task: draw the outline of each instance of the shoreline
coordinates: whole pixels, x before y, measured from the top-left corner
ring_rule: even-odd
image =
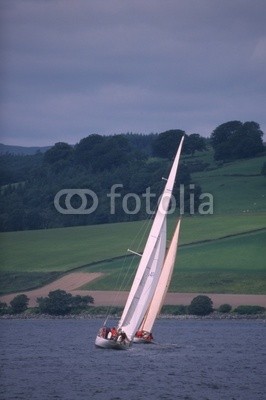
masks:
[[[182,315],[164,314],[159,315],[156,319],[173,319],[182,321],[185,320],[249,320],[261,320],[266,322],[266,313],[256,314],[252,315],[244,314],[245,315],[230,313],[220,313],[216,311],[208,315],[204,316],[191,315],[187,314]],[[105,319],[107,314],[103,314],[93,315],[88,313],[78,314],[61,315],[37,314],[32,314],[25,312],[26,313],[16,314],[12,315],[12,314],[1,315],[0,320],[12,320],[16,319],[21,320],[30,320],[34,319],[47,320],[59,320],[72,319],[76,320],[85,319],[89,320],[92,319]],[[109,319],[120,319],[119,315],[111,315]]]

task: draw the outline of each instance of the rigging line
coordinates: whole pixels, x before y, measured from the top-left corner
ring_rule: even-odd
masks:
[[[130,275],[130,279],[132,279],[132,276],[135,271],[135,268],[132,268],[135,259],[136,258],[132,257],[130,262],[128,263],[127,264],[126,273],[122,280],[122,275],[125,270],[125,266],[126,262],[128,262],[129,258],[126,254],[123,260],[123,264],[119,271],[116,281],[115,286],[115,291],[116,293],[111,304],[110,305],[107,309],[106,313],[106,317],[107,319],[109,314],[110,316],[111,310],[115,305],[117,301],[119,294],[124,287],[125,289],[125,282],[129,273],[130,269],[132,271]],[[144,228],[147,223],[147,219],[144,224],[142,224],[140,228],[132,242],[136,241],[137,238],[143,230],[143,226]],[[141,241],[145,235],[143,233]]]
[[[118,283],[120,279],[123,268],[123,266],[125,263],[126,255],[123,260],[123,264],[121,269],[120,267],[120,270],[118,276],[116,280],[115,289],[116,289],[115,292],[116,293],[114,297],[113,296],[113,300],[107,309],[106,316],[106,321],[107,321],[111,313],[111,310],[114,308],[118,298],[118,293],[117,291]]]
[[[138,240],[137,246],[136,244],[137,250],[136,250],[138,253],[141,246],[143,247],[143,243],[147,233],[151,225],[151,220],[153,216],[153,214],[150,214],[148,218],[143,221],[143,223],[140,228],[135,237],[132,241],[129,247],[132,248],[134,248],[137,241]]]
[[[123,259],[123,264],[121,268],[119,266],[119,271],[117,279],[116,277],[116,282],[114,286],[115,288],[115,296],[112,297],[113,299],[109,306],[107,308],[105,315],[105,324],[109,318],[111,314],[111,310],[115,308],[115,304],[117,303],[118,295],[119,295],[119,291],[121,291],[122,290],[118,290],[119,284],[119,282],[121,279],[122,272],[124,268],[125,262],[128,257],[126,254]],[[120,287],[121,289],[121,285],[120,283]]]
[[[124,269],[125,271],[125,273],[117,292],[116,291],[116,299],[123,288],[124,290],[126,286],[126,282],[129,282],[132,278],[133,274],[134,275],[136,267],[134,264],[135,264],[136,256],[133,256],[127,266],[127,268],[122,268],[121,271],[121,276]]]
[[[122,281],[121,286],[124,284],[125,281],[129,282],[129,281],[133,280],[134,277],[136,272],[136,268],[140,261],[139,256],[139,254],[136,258],[136,256],[132,257],[131,262],[130,262],[128,267],[124,276],[123,283]],[[138,261],[136,266],[133,265],[136,259],[137,257],[137,261]],[[119,293],[118,291],[115,297],[118,297]],[[120,286],[120,291],[121,289],[121,287]]]
[[[151,225],[151,221],[156,213],[156,211],[158,208],[158,204],[156,204],[152,213],[149,214],[149,216],[144,222],[140,228],[132,242],[132,246],[130,247],[134,247],[134,243],[136,242],[138,237],[142,234],[137,247],[137,252],[139,253],[141,247],[143,247],[144,239],[146,239],[147,233],[149,229],[150,231]],[[135,257],[133,257],[127,267],[126,272],[118,290],[115,295],[114,298],[113,304],[116,302],[120,291],[121,291],[126,280],[129,281],[130,278],[132,281],[135,272],[135,268],[132,268],[133,264],[135,261]],[[121,270],[117,279],[117,284],[120,279],[120,277],[124,269],[124,265]],[[124,261],[129,259],[125,257]],[[129,279],[128,277],[129,274]]]
[[[126,269],[126,273],[119,286],[119,282],[121,279],[122,274],[124,270],[124,267],[129,257],[125,256],[123,261],[123,265],[118,274],[115,286],[118,290],[114,291],[117,292],[113,298],[113,301],[107,309],[106,314],[106,321],[107,321],[112,309],[117,301],[119,294],[124,286],[125,288],[125,282],[129,274],[129,280],[132,279],[135,272],[135,268],[132,268],[136,257],[132,257],[131,261]],[[155,206],[152,212],[150,213],[148,218],[144,221],[132,242],[132,246],[136,242],[138,237],[141,235],[137,248],[137,252],[139,253],[142,246],[143,248],[143,243],[148,231],[151,227],[151,223],[154,216],[158,208],[158,203],[159,197]]]
[[[130,246],[130,248],[134,248],[134,245],[138,238],[141,233],[142,233],[141,239],[138,242],[137,249],[135,249],[135,251],[140,252],[141,247],[143,247],[143,243],[145,238],[148,231],[149,230],[151,229],[152,221],[154,218],[158,209],[160,197],[162,195],[164,188],[163,184],[162,187],[160,189],[161,194],[159,195],[158,196],[157,202],[151,211],[148,215],[148,218],[145,219],[143,224],[140,228],[138,232],[132,242]]]
[[[120,286],[119,290],[117,290],[115,291],[115,295],[112,302],[108,308],[106,313],[106,317],[105,321],[106,323],[111,314],[111,310],[114,309],[115,305],[116,302],[117,304],[118,297],[121,291],[121,287],[124,281],[125,281],[125,277],[124,277]],[[132,261],[133,262],[131,259],[130,265],[132,265]],[[119,275],[121,275],[122,272],[120,271]],[[126,258],[125,256],[124,261]],[[122,264],[125,264],[125,260],[124,263]],[[122,267],[121,271],[123,269]]]
[[[107,311],[110,316],[111,309],[114,308],[115,303],[117,303],[117,300],[122,289],[123,287],[125,290],[125,281],[129,281],[129,279],[132,279],[132,275],[134,274],[136,268],[132,268],[133,265],[136,258],[135,256],[131,257],[130,256],[131,259],[126,269],[126,273],[122,280],[122,275],[125,269],[124,267],[127,261],[129,260],[129,256],[125,255],[124,259],[123,260],[123,264],[121,268],[120,269],[118,276],[116,280],[115,288],[116,288],[112,303],[110,305]],[[131,271],[131,275],[128,280],[128,276],[130,269]],[[120,280],[121,281],[120,286],[118,285]]]
[[[120,269],[116,282],[115,286],[116,290],[116,294],[113,299],[113,301],[109,308],[109,312],[114,306],[114,305],[117,301],[118,295],[119,297],[119,293],[124,287],[125,289],[125,285],[126,279],[128,282],[128,276],[130,273],[129,279],[131,279],[135,272],[135,268],[132,268],[136,258],[132,257],[130,262],[128,263],[127,263],[127,268],[125,268],[125,263],[129,261],[129,257],[125,255],[123,262],[122,268]],[[142,242],[143,242],[150,224],[150,220],[152,216],[149,216],[149,219],[146,219],[140,228],[132,241],[132,244],[137,241],[137,239],[140,235],[142,232],[141,239],[139,240],[139,244],[138,247],[140,247]],[[123,279],[121,280],[122,275],[125,270],[127,271],[124,275]]]
[[[147,234],[150,229],[151,229],[153,217],[155,216],[156,211],[158,207],[158,205],[157,204],[154,208],[154,209],[151,214],[150,214],[148,219],[145,222],[147,223],[143,224],[143,226],[142,235],[140,240],[137,246],[136,252],[138,252],[139,253],[144,246],[143,243],[144,243],[144,239],[146,239]],[[139,232],[140,235],[141,231],[141,229]]]
[[[138,254],[139,252],[139,248],[144,246],[143,245],[144,239],[146,239],[148,229],[149,229],[151,224],[151,220],[152,216],[149,216],[149,219],[145,220],[145,223],[143,224],[142,225],[135,238],[134,238],[132,242],[133,246],[130,247],[134,247],[134,242],[136,242],[138,235],[139,237],[141,232],[142,234],[141,238],[139,241],[139,245],[137,246]],[[122,286],[127,278],[128,281],[128,275],[130,275],[129,278],[130,279],[132,280],[135,273],[135,268],[132,268],[134,263],[136,259],[136,257],[133,257],[130,264],[129,263],[125,276],[124,274],[124,278],[121,284],[120,291],[122,288]],[[139,260],[138,258],[138,262],[139,264]]]

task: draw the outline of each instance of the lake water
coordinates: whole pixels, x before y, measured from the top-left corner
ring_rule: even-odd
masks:
[[[153,331],[157,344],[151,345],[134,345],[129,351],[120,351],[96,349],[94,345],[95,336],[102,322],[98,319],[87,320],[81,319],[32,320],[0,320],[1,348],[1,385],[0,398],[4,400],[24,399],[45,400],[55,399],[70,400],[80,399],[93,400],[164,400],[263,400],[265,392],[265,365],[266,357],[265,335],[266,322],[259,320],[186,320],[162,319],[157,321]]]

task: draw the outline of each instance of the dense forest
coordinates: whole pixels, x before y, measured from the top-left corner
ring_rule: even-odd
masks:
[[[215,159],[217,162],[254,156],[264,151],[262,139],[263,133],[256,122],[231,121],[221,125],[214,130],[209,140],[197,134],[188,135],[183,131],[178,129],[150,135],[134,134],[125,134],[106,136],[94,134],[84,138],[75,146],[60,142],[43,153],[39,152],[33,155],[16,155],[9,153],[0,155],[1,187],[1,203],[0,230],[7,231],[50,228],[80,225],[95,224],[142,219],[147,218],[147,206],[143,194],[151,193],[149,209],[154,209],[164,184],[161,178],[167,176],[172,160],[182,136],[186,135],[182,154],[193,157],[196,151],[205,151],[209,146],[213,146]],[[69,199],[64,192],[55,207],[55,195],[65,189],[82,189],[90,191],[86,199],[86,209],[92,209],[93,200],[91,193],[95,193],[97,198],[97,207],[90,213],[58,212],[58,209],[64,210]],[[190,172],[206,169],[208,165],[201,162],[187,163],[184,156],[179,171],[174,194],[178,209],[180,195],[179,190],[181,183],[185,189],[185,212],[188,212]],[[83,209],[83,199],[77,193],[71,197],[71,210]],[[195,205],[199,202],[201,187],[194,187]],[[115,209],[111,210],[111,191],[115,192]],[[136,213],[136,196],[143,200]]]

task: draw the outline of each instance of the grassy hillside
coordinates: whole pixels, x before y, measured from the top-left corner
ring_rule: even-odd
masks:
[[[125,255],[128,247],[134,250],[141,251],[144,245],[137,247],[141,237],[143,244],[147,233],[147,224],[141,222],[115,224],[34,231],[4,233],[0,234],[2,260],[0,269],[1,279],[0,289],[1,293],[30,288],[46,283],[60,274],[95,262]],[[188,268],[188,260],[194,259],[195,263],[199,266],[199,270],[203,271],[203,264],[209,268],[213,268],[213,263],[210,263],[209,252],[210,248],[222,267],[226,268],[225,262],[229,256],[224,247],[222,255],[215,247],[222,241],[218,239],[230,235],[241,235],[236,237],[238,241],[238,252],[243,239],[241,233],[252,232],[265,227],[265,214],[246,214],[242,215],[225,216],[187,217],[183,218],[180,241],[181,245],[187,245],[192,243],[199,242],[200,250],[205,249],[205,257],[200,264],[197,248],[192,247],[189,253],[186,247],[181,248],[181,255],[186,258],[182,261],[183,268]],[[246,264],[254,269],[254,254],[262,254],[263,247],[256,241],[246,257]],[[101,267],[110,270],[115,266],[120,265],[120,261],[89,267],[91,271],[101,271]],[[171,218],[169,222],[169,231],[173,231],[175,218]],[[258,269],[262,265],[261,260],[257,258]],[[238,274],[241,275],[241,265],[238,263]],[[230,247],[234,248],[234,241],[230,242]],[[236,252],[235,258],[239,257]],[[179,277],[176,281],[181,282]],[[185,285],[183,291],[187,290]],[[109,287],[113,286],[109,282]]]
[[[39,271],[43,272],[56,271],[68,271],[94,262],[125,255],[128,247],[137,251],[142,249],[144,245],[137,247],[142,236],[142,244],[147,236],[147,224],[141,221],[137,222],[66,228],[31,231],[0,233],[0,248],[2,256],[0,272],[28,272]],[[221,238],[231,235],[252,231],[266,227],[264,215],[265,214],[249,214],[229,216],[196,216],[183,218],[180,242],[184,244]],[[172,217],[169,222],[169,232],[173,231],[176,218]]]
[[[206,216],[189,216],[183,217],[181,233],[181,246],[178,257],[178,262],[171,285],[171,291],[187,291],[249,293],[266,293],[265,284],[265,274],[263,270],[264,260],[263,256],[265,239],[265,231],[257,231],[266,227],[266,206],[265,201],[266,178],[258,174],[266,157],[259,157],[254,159],[233,162],[218,168],[192,174],[192,182],[200,184],[203,192],[210,192],[214,198],[214,215]],[[146,222],[133,222],[70,228],[2,233],[0,237],[1,266],[0,271],[0,292],[23,290],[43,284],[68,271],[83,267],[92,271],[108,271],[108,277],[91,284],[90,288],[109,289],[114,288],[123,263],[123,259],[91,266],[92,263],[123,256],[128,248],[141,252],[149,227]],[[210,153],[207,152],[192,158],[211,161]],[[171,216],[169,220],[169,235],[173,231],[176,217]],[[129,272],[134,272],[134,263]],[[215,167],[213,161],[210,167]]]
[[[192,179],[193,183],[198,183],[202,188],[203,192],[211,193],[214,197],[214,213],[228,214],[229,213],[244,213],[265,211],[266,197],[266,178],[260,174],[263,163],[266,162],[266,156],[245,160],[240,160],[226,164],[222,167],[207,171],[192,174]]]
[[[179,249],[175,268],[169,291],[175,292],[229,293],[264,294],[266,290],[265,258],[263,252],[257,252],[258,247],[262,249],[266,240],[266,229],[255,233],[233,236],[228,238],[190,245],[182,245]],[[84,286],[83,289],[92,290],[116,290],[120,289],[124,290],[128,290],[133,280],[134,273],[137,265],[137,259],[123,260],[105,262],[86,269],[90,272],[105,272],[106,276],[100,280],[91,283]],[[130,275],[131,279],[127,279]]]

